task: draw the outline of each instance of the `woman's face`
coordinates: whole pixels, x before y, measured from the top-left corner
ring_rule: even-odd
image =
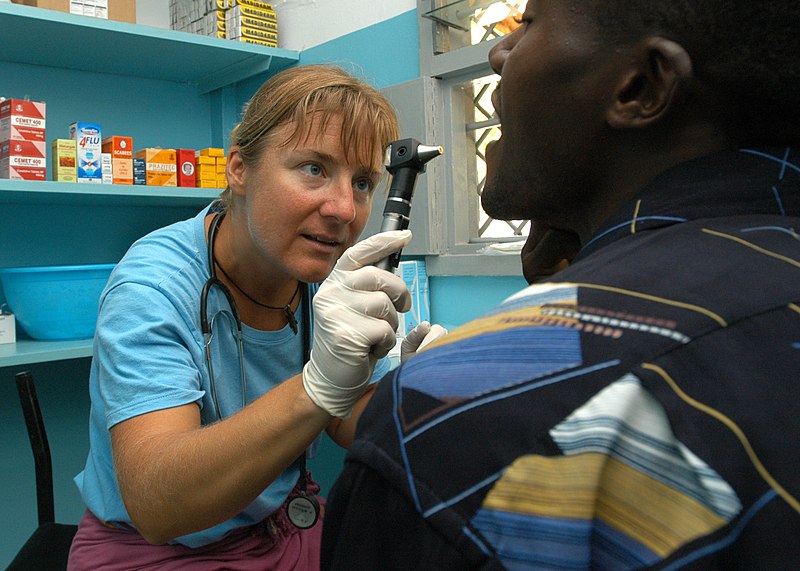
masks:
[[[356,242],[366,223],[370,212],[374,190],[381,176],[380,172],[371,171],[354,157],[345,155],[341,142],[341,117],[332,116],[322,132],[317,115],[311,115],[306,132],[290,143],[280,146],[293,131],[293,123],[275,128],[257,166],[243,167],[243,184],[246,225],[253,248],[254,262],[267,265],[261,270],[276,277],[290,277],[307,282],[320,281],[327,277],[344,250]]]

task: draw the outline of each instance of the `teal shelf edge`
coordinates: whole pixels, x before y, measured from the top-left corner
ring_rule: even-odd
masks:
[[[82,339],[80,340],[46,341],[26,340],[19,340],[15,343],[5,344],[0,344],[0,367],[7,367],[22,366],[30,364],[78,358],[91,357],[93,339]]]
[[[280,48],[273,48],[142,25],[68,14],[47,9],[0,2],[0,38],[3,38],[0,61],[70,69],[196,84],[201,94],[267,72],[274,73],[299,62],[299,52]]]
[[[156,205],[163,206],[203,206],[213,201],[220,193],[221,189],[205,189],[190,187],[176,187],[132,185],[86,184],[46,181],[41,182],[6,179],[0,179],[0,202],[7,204],[52,204],[134,206]]]

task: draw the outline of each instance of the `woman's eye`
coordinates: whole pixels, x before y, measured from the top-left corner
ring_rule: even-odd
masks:
[[[306,173],[312,176],[316,177],[322,175],[323,172],[321,166],[315,163],[311,163],[302,165],[301,170]]]
[[[368,179],[362,179],[360,180],[356,180],[353,185],[355,189],[359,192],[364,193],[368,193],[372,191],[374,186],[372,181]]]

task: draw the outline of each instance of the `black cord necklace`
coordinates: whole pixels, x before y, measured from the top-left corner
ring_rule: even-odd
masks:
[[[292,304],[299,293],[301,288],[301,282],[298,280],[297,286],[288,304],[282,307],[265,304],[255,299],[242,289],[231,277],[226,271],[219,261],[215,260],[215,264],[230,283],[235,288],[250,301],[259,306],[272,310],[283,311],[286,317],[288,323],[295,335],[298,333],[298,327],[297,320],[291,307]]]

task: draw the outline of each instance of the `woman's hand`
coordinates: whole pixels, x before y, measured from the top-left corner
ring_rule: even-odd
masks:
[[[352,407],[368,387],[376,361],[388,354],[396,341],[395,331],[398,324],[397,311],[407,311],[411,304],[410,295],[404,281],[398,276],[370,265],[405,247],[411,238],[410,230],[379,232],[346,250],[313,299],[314,313],[314,337],[310,360],[303,370],[303,384],[309,396],[315,404],[335,417],[346,418],[351,414]]]

